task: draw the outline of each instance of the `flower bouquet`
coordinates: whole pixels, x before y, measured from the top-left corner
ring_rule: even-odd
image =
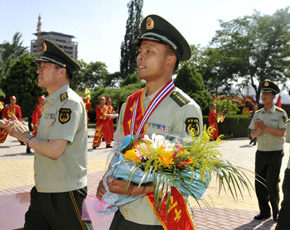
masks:
[[[222,123],[224,121],[225,117],[226,116],[224,116],[219,113],[218,112],[217,123]]]
[[[220,137],[214,142],[210,141],[210,131],[205,128],[199,137],[195,136],[193,131],[189,133],[188,137],[182,139],[177,137],[157,135],[154,134],[150,137],[146,135],[135,139],[133,136],[129,135],[124,138],[123,142],[118,151],[115,151],[115,155],[103,181],[105,187],[108,192],[104,195],[102,201],[96,202],[94,206],[96,211],[100,214],[109,214],[117,210],[117,206],[127,203],[140,197],[114,194],[110,193],[106,181],[108,176],[118,179],[128,181],[127,187],[123,188],[128,190],[130,182],[140,185],[149,182],[153,182],[154,192],[154,208],[158,211],[163,203],[167,204],[166,211],[166,217],[168,212],[172,190],[176,189],[186,201],[188,196],[191,196],[198,201],[202,196],[208,186],[213,173],[216,173],[219,183],[219,190],[228,187],[233,197],[237,198],[239,192],[242,196],[242,188],[246,188],[249,191],[252,186],[246,175],[239,167],[235,167],[228,162],[220,159],[221,155],[217,148],[221,141]]]

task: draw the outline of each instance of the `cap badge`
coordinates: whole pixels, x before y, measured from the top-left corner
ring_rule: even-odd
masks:
[[[46,52],[47,50],[47,46],[45,42],[43,42],[43,51]]]
[[[267,86],[265,87],[269,86],[269,82],[266,81],[264,84],[264,86]]]
[[[153,29],[154,27],[154,22],[152,18],[150,17],[148,17],[147,20],[146,25],[146,29],[149,30]]]

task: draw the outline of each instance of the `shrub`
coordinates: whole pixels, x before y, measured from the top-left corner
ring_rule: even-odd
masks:
[[[250,123],[251,120],[252,119],[247,116],[241,115],[234,115],[230,116],[231,115],[227,116],[226,117],[223,123],[218,123],[219,132],[219,136],[221,134],[223,134],[225,138],[229,138],[246,137],[248,136],[248,127]],[[208,128],[208,116],[203,116],[203,121],[207,126]]]

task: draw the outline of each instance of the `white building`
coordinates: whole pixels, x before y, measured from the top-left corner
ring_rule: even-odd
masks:
[[[41,32],[40,35],[40,42],[42,43],[43,40],[46,39],[53,41],[56,44],[62,49],[73,59],[77,60],[78,47],[78,43],[71,40],[76,37],[73,36],[56,32]],[[37,55],[37,39],[31,41],[31,55]],[[42,47],[39,48],[41,48],[40,53],[41,55],[42,53]],[[35,33],[33,34],[37,36],[37,33]]]

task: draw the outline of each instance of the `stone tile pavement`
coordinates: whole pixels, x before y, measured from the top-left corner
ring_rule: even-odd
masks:
[[[258,207],[254,189],[250,194],[246,191],[236,201],[232,198],[229,191],[223,191],[218,195],[218,187],[214,178],[213,178],[207,191],[203,198],[209,206],[209,209],[204,203],[200,202],[200,207],[194,199],[190,199],[190,203],[193,211],[193,218],[196,230],[274,230],[276,223],[271,219],[264,221],[259,221],[253,220],[253,216],[258,214]],[[5,143],[0,145],[0,197],[6,195],[29,192],[33,185],[33,154],[26,154],[26,147],[21,145],[14,139],[9,136]],[[246,138],[230,139],[224,142],[219,148],[225,160],[229,160],[232,164],[240,166],[250,170],[254,170],[254,160],[256,147],[248,145],[250,141]],[[94,129],[89,129],[88,154],[89,158],[88,171],[88,194],[95,194],[98,183],[102,176],[106,167],[109,150],[105,148],[104,142],[98,150],[92,150],[92,138],[94,133]],[[283,179],[284,173],[289,157],[289,144],[285,144],[285,154],[281,171],[281,182]],[[1,228],[0,222],[0,230],[9,230]],[[253,177],[250,178],[253,184]],[[281,193],[281,199],[284,197]]]

